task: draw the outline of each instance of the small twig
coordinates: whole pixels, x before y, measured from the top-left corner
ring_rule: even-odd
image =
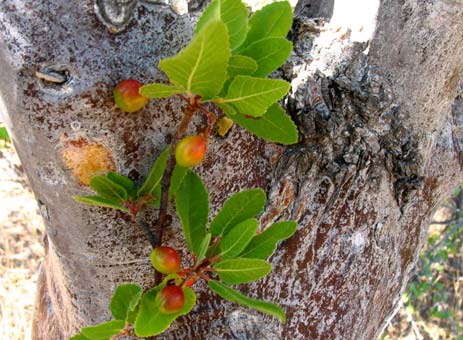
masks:
[[[206,114],[208,120],[208,124],[207,128],[205,132],[205,138],[207,139],[211,133],[214,124],[217,119],[217,116],[212,112],[206,109],[204,106],[200,105],[198,106],[199,110]]]
[[[187,98],[181,94],[177,94],[177,98],[178,97],[187,102],[188,104],[189,102],[188,98]]]
[[[162,240],[163,232],[165,225],[167,215],[168,197],[168,191],[173,170],[175,166],[175,148],[179,140],[184,136],[189,123],[193,115],[196,110],[190,105],[184,110],[184,115],[177,129],[175,137],[172,145],[168,163],[162,178],[161,187],[161,195],[159,217],[159,242],[163,241]]]
[[[209,259],[214,256],[215,252],[217,249],[218,245],[220,242],[221,238],[219,237],[215,239],[210,252],[208,255],[208,259]]]
[[[203,279],[207,282],[211,281],[211,279],[209,277],[202,273],[199,273],[198,276]]]
[[[130,334],[130,324],[128,323],[126,323],[124,327],[119,334],[117,334],[111,337],[111,340],[114,340],[124,336],[126,336]]]
[[[414,320],[413,315],[409,312],[407,310],[403,304],[401,304],[403,309],[404,309],[407,319],[407,322],[409,322],[415,335],[418,340],[422,340],[424,339],[419,330],[415,321]]]
[[[176,163],[175,158],[175,148],[177,144],[185,135],[187,129],[192,117],[197,110],[199,105],[199,97],[195,97],[188,100],[182,96],[180,97],[188,101],[188,106],[183,110],[184,114],[180,123],[177,128],[174,139],[172,144],[168,162],[161,181],[161,190],[160,205],[158,223],[159,228],[156,246],[161,245],[165,226],[167,218],[168,196],[169,188],[174,167]],[[156,283],[160,283],[162,278],[160,273],[156,273]]]
[[[155,234],[151,231],[149,226],[146,222],[140,215],[141,214],[137,214],[136,219],[136,223],[138,224],[145,234],[152,247],[153,248],[154,248],[158,246],[159,240]]]

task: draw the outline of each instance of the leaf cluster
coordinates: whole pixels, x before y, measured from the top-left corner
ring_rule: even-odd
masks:
[[[181,223],[186,244],[196,260],[191,267],[166,276],[161,283],[145,292],[138,284],[128,283],[117,286],[110,304],[110,309],[114,319],[91,327],[85,327],[70,340],[107,340],[134,333],[141,338],[163,333],[177,317],[189,313],[196,304],[196,294],[190,287],[198,278],[206,280],[210,289],[222,298],[277,317],[282,323],[286,321],[285,313],[278,305],[246,296],[232,286],[260,280],[271,272],[273,266],[266,260],[272,255],[280,241],[287,239],[295,233],[298,225],[293,221],[280,221],[260,232],[257,216],[262,212],[266,203],[265,191],[257,188],[242,191],[229,197],[217,214],[209,220],[209,194],[200,177],[190,169],[175,165],[168,189],[169,198],[175,200],[175,207]],[[222,109],[225,116],[254,134],[267,140],[284,144],[297,143],[297,127],[277,102],[289,92],[290,84],[285,81],[266,77],[285,62],[291,52],[292,44],[285,38],[292,24],[292,9],[287,1],[273,3],[250,16],[245,5],[239,0],[213,0],[199,19],[192,42],[175,56],[161,60],[159,67],[169,76],[170,84],[149,84],[140,88],[140,94],[149,98],[163,98],[175,95],[183,96],[195,110],[206,103],[213,103]],[[172,152],[170,145],[156,159],[144,183],[139,187],[127,177],[111,171],[104,175],[94,176],[89,183],[96,195],[73,197],[80,203],[115,209],[128,213],[136,220],[137,213],[147,205],[159,206],[162,193],[162,183]],[[179,311],[170,314],[162,313],[159,292],[168,285],[181,286],[186,301]]]
[[[80,203],[120,210],[130,214],[134,217],[141,208],[146,205],[158,206],[160,201],[161,191],[161,183],[164,171],[167,165],[171,147],[167,147],[159,156],[155,161],[146,179],[140,188],[137,188],[134,182],[127,177],[115,172],[110,171],[105,175],[101,175],[93,176],[90,182],[90,186],[96,193],[96,195],[82,196],[73,196],[74,200]],[[171,197],[175,194],[185,174],[187,169],[176,165],[174,169],[169,192]]]
[[[194,37],[191,43],[174,56],[160,61],[159,68],[166,73],[170,81],[169,85],[156,83],[143,86],[140,90],[140,94],[149,98],[163,98],[181,94],[191,98],[199,95],[201,103],[213,102],[232,120],[252,133],[267,140],[284,144],[292,144],[298,141],[297,127],[277,102],[289,92],[290,84],[283,80],[266,77],[283,64],[289,56],[292,49],[292,43],[285,38],[292,24],[292,9],[287,1],[276,2],[266,6],[249,17],[246,6],[239,0],[213,0],[205,10],[197,24]]]
[[[264,190],[257,188],[242,191],[231,196],[208,225],[209,203],[206,187],[198,175],[190,170],[185,170],[185,174],[180,182],[175,196],[176,210],[181,221],[187,245],[196,258],[195,268],[210,266],[211,277],[207,279],[209,288],[218,295],[223,298],[250,308],[275,316],[283,323],[286,319],[284,311],[278,306],[270,302],[258,300],[244,295],[231,286],[256,281],[266,276],[273,268],[266,260],[274,253],[278,242],[292,236],[298,227],[295,221],[276,222],[262,233],[258,233],[258,221],[255,217],[262,212],[266,202]],[[143,294],[142,288],[135,284],[123,284],[117,287],[110,304],[111,313],[115,319],[98,325],[82,328],[81,333],[70,340],[88,339],[93,340],[106,340],[125,331],[132,323],[136,335],[142,337],[152,336],[164,332],[177,317],[189,313],[196,303],[196,295],[191,288],[181,285],[185,295],[185,304],[181,310],[172,314],[165,314],[160,311],[160,302],[156,297],[161,289],[172,282],[180,286],[183,281],[179,274],[169,274],[162,283]],[[162,153],[153,167],[164,157]],[[113,189],[107,192],[114,193]]]

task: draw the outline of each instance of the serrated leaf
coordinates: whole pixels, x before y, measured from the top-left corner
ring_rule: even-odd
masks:
[[[255,42],[245,49],[241,51],[241,54],[249,57],[256,61],[258,68],[252,75],[259,77],[264,77],[274,71],[288,59],[292,49],[292,43],[284,38],[278,37],[270,37]]]
[[[230,287],[229,287],[222,283],[214,280],[212,280],[208,283],[210,288],[210,289],[221,297],[225,299],[239,304],[259,311],[265,313],[272,315],[278,318],[282,323],[286,323],[286,317],[285,313],[282,308],[270,302],[254,299],[244,295]]]
[[[245,249],[248,244],[252,239],[256,232],[258,227],[258,222],[256,218],[252,218],[244,221],[233,227],[219,243],[220,255],[220,259],[228,259],[233,258],[237,256]]]
[[[230,58],[227,71],[228,73],[228,78],[231,79],[238,75],[251,75],[258,70],[258,65],[256,61],[250,57],[242,55],[235,55]]]
[[[103,198],[113,201],[121,203],[128,199],[128,194],[126,190],[121,186],[115,183],[106,177],[98,175],[99,176],[93,176],[90,181],[90,186],[97,194]]]
[[[107,340],[112,336],[120,333],[125,326],[125,320],[112,320],[107,322],[93,326],[87,327],[82,327],[81,332],[85,336],[91,340]]]
[[[227,29],[224,23],[220,21],[215,21],[207,24],[204,28],[198,35],[194,37],[192,42],[175,56],[170,58],[164,59],[159,63],[159,67],[167,74],[171,82],[177,86],[185,88],[188,94],[194,94],[201,95],[205,100],[213,97],[219,93],[226,79],[226,70],[230,54]]]
[[[201,243],[206,235],[206,225],[208,217],[209,206],[208,195],[207,191],[202,181],[198,175],[191,171],[188,172],[184,178],[182,184],[176,194],[176,209],[182,225],[186,241],[189,248],[194,254],[200,253]]]
[[[245,41],[242,45],[242,47],[246,47],[259,40],[271,37],[285,37],[291,28],[293,16],[292,10],[290,4],[286,0],[281,2],[275,2],[264,7],[261,10],[257,11],[251,16],[249,24],[250,28]]]
[[[219,20],[223,21],[228,28],[229,40],[229,45],[232,50],[236,48],[242,44],[246,37],[248,28],[248,12],[246,6],[239,0],[213,0],[206,8],[198,21],[195,31],[195,35],[199,33],[211,22]]]
[[[296,232],[297,228],[297,223],[294,221],[284,221],[275,223],[260,234],[254,237],[248,245],[240,256],[241,257],[249,258],[266,259],[275,251],[277,243],[282,240],[288,239],[290,237]]]
[[[165,285],[160,285],[145,293],[141,301],[139,312],[134,325],[135,334],[139,337],[147,337],[157,335],[165,331],[176,318],[190,312],[196,303],[196,296],[193,290],[189,288],[183,288],[185,297],[184,307],[178,312],[170,314],[164,314],[160,312],[158,303],[156,297],[158,293]]]
[[[113,182],[123,187],[127,192],[130,197],[135,198],[136,196],[137,189],[135,184],[132,180],[127,177],[115,172],[111,171],[109,171],[106,175],[107,178]]]
[[[223,98],[215,100],[219,103],[224,103],[231,104],[241,113],[256,117],[264,115],[268,108],[270,106],[285,96],[290,88],[290,84],[284,80],[274,79],[266,79],[247,76],[236,76],[231,83],[227,95]]]
[[[265,192],[260,187],[239,192],[229,198],[211,222],[210,229],[211,235],[217,237],[226,235],[230,228],[248,219],[256,216],[263,210],[266,200]]]
[[[253,134],[266,140],[287,145],[297,143],[298,139],[298,131],[296,126],[292,120],[281,107],[277,102],[271,106],[263,116],[258,118],[248,117],[240,113],[231,114],[224,110],[224,113],[235,122]]]
[[[90,340],[90,339],[81,334],[77,334],[72,337],[68,339],[70,340]]]
[[[202,261],[206,256],[207,251],[208,251],[212,235],[210,234],[212,233],[207,233],[205,237],[202,241],[200,246],[199,251],[197,255],[197,259],[196,260],[197,264],[201,263]]]
[[[154,84],[149,84],[145,85],[140,88],[139,93],[143,96],[152,99],[164,98],[169,97],[176,94],[180,94],[185,92],[185,89],[181,87],[162,84],[156,83],[152,83]]]
[[[189,171],[188,168],[182,167],[178,165],[175,165],[171,178],[171,180],[169,188],[169,198],[173,198],[180,187],[188,171]]]
[[[110,309],[113,316],[117,319],[122,320],[126,320],[129,312],[135,310],[141,298],[143,292],[141,287],[136,284],[129,283],[127,284],[121,284],[116,288],[110,303]]]
[[[258,280],[271,272],[272,266],[265,261],[258,259],[238,258],[221,261],[212,266],[223,282],[233,285],[236,284],[246,283]]]
[[[162,179],[169,157],[171,149],[171,146],[168,146],[158,157],[155,161],[151,169],[149,174],[141,188],[138,191],[138,196],[142,196],[146,194],[152,195],[159,199],[161,191],[161,183]]]
[[[97,196],[73,196],[73,199],[77,202],[84,204],[102,207],[109,208],[117,209],[126,212],[130,211],[129,210],[121,205],[116,201],[110,200]]]

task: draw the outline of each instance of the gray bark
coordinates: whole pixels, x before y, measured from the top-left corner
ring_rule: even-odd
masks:
[[[353,12],[340,17],[336,8],[341,2],[308,1],[299,4],[291,38],[295,43],[294,53],[278,75],[291,81],[294,88],[284,104],[299,126],[301,136],[299,144],[285,148],[261,141],[236,126],[226,139],[214,138],[199,172],[208,185],[214,212],[227,197],[241,189],[258,186],[266,189],[270,200],[261,219],[264,228],[278,219],[296,219],[300,226],[295,236],[281,245],[272,260],[274,270],[269,277],[241,291],[281,303],[288,312],[287,325],[216,298],[199,285],[199,302],[191,314],[180,319],[159,339],[375,339],[390,318],[414,266],[434,207],[462,179],[463,117],[462,91],[463,5],[459,0],[384,0],[379,3],[376,25],[371,27],[371,13],[360,14],[361,9],[375,1],[350,1]],[[178,51],[191,37],[197,10],[205,5],[201,2],[190,3],[190,15],[177,15],[168,5],[151,1],[33,1],[5,0],[0,3],[0,109],[13,135],[13,140],[36,195],[47,228],[46,256],[40,278],[33,339],[66,339],[81,327],[109,319],[108,301],[116,284],[132,280],[149,288],[155,275],[148,261],[149,245],[141,231],[122,213],[75,204],[71,196],[88,193],[69,170],[61,152],[74,142],[97,143],[108,148],[118,170],[141,183],[148,172],[153,160],[168,143],[180,116],[178,99],[153,101],[139,113],[125,115],[114,108],[111,92],[117,82],[130,76],[146,83],[166,79],[156,67],[159,60]],[[168,244],[185,250],[175,213],[171,211],[172,224],[164,238]],[[146,219],[154,224],[157,211],[146,211]],[[357,28],[344,21],[336,28],[336,20],[350,18]],[[174,7],[180,13],[185,4],[177,1]],[[309,17],[322,16],[331,23]]]

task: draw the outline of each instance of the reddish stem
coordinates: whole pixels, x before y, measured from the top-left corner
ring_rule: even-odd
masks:
[[[207,282],[211,281],[211,279],[203,273],[199,273],[198,276],[203,279]]]
[[[217,119],[217,116],[212,112],[206,109],[204,106],[200,105],[198,106],[199,110],[206,114],[208,121],[207,129],[206,130],[204,134],[204,136],[207,140],[209,136],[211,134],[212,130],[214,124]]]
[[[160,206],[158,224],[159,228],[158,237],[158,246],[162,244],[163,232],[166,225],[168,201],[168,193],[173,170],[176,164],[175,157],[175,148],[177,144],[185,135],[189,124],[194,113],[198,110],[200,97],[191,97],[188,99],[180,95],[181,98],[187,100],[188,104],[183,110],[184,114],[180,123],[177,128],[171,148],[168,163],[164,172],[161,183],[161,191]],[[156,273],[156,284],[160,283],[162,279],[161,273]]]

